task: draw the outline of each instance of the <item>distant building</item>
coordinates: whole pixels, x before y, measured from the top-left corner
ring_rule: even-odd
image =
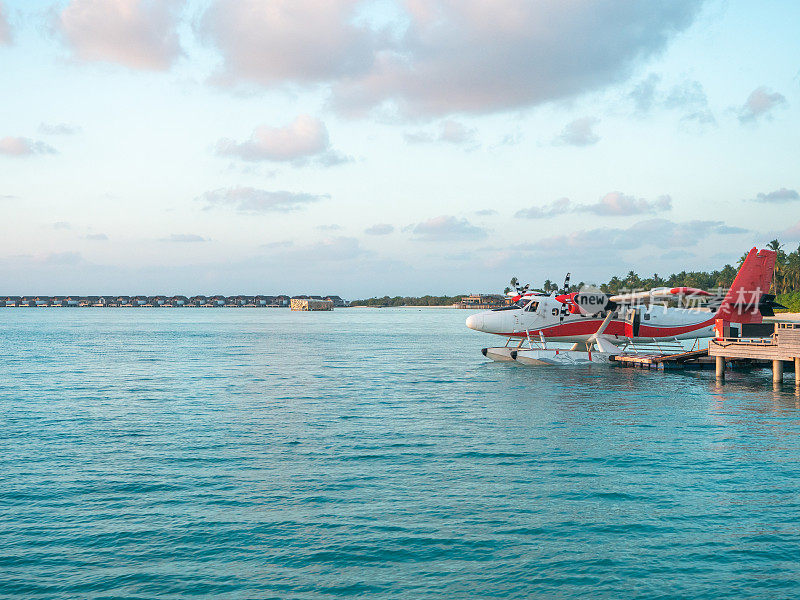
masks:
[[[455,308],[470,309],[489,309],[503,306],[510,305],[512,301],[508,297],[496,294],[473,294],[469,296],[462,297],[461,301],[453,305]]]
[[[328,311],[332,310],[334,305],[333,301],[325,299],[294,297],[291,300],[291,311]]]
[[[330,300],[333,304],[334,307],[345,307],[349,304],[338,295],[330,295],[325,297],[326,300]]]

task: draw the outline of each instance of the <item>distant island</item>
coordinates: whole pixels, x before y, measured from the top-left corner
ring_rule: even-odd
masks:
[[[282,294],[278,295],[237,295],[233,296],[217,295],[195,295],[191,296],[177,295],[105,295],[93,296],[63,295],[49,296],[43,295],[11,296],[0,296],[0,307],[203,307],[207,308],[228,307],[289,307],[293,301],[320,301],[329,303],[334,307],[345,307],[350,304],[337,295],[302,295],[292,296]]]

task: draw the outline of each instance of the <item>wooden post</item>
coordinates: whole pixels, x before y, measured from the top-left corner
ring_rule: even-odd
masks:
[[[782,360],[773,360],[773,382],[777,383],[781,383],[783,380],[783,364]]]
[[[794,360],[795,382],[795,386],[796,386],[800,387],[800,357],[795,357]]]
[[[719,380],[724,380],[725,376],[724,374],[725,368],[725,358],[722,356],[716,356],[716,378]]]

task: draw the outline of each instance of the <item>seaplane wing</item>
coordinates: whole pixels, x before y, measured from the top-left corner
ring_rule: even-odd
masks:
[[[676,287],[670,288],[664,287],[660,287],[649,290],[620,294],[610,296],[608,300],[619,305],[648,304],[654,301],[661,301],[680,297],[689,298],[709,297],[713,295],[709,292],[701,289],[689,287]]]

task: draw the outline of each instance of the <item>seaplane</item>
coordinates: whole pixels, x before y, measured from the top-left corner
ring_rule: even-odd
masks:
[[[713,292],[691,287],[661,287],[643,291],[608,294],[597,289],[585,287],[577,291],[570,291],[568,272],[562,290],[547,293],[531,290],[529,285],[519,286],[509,294],[512,304],[471,315],[466,319],[466,326],[471,329],[507,338],[505,346],[482,348],[483,355],[495,361],[506,362],[514,361],[529,365],[576,365],[609,362],[630,348],[665,353],[683,349],[683,341],[714,337],[717,320],[729,323],[761,323],[764,316],[773,316],[773,308],[783,308],[769,292],[776,260],[776,251],[753,248],[747,254],[730,288]],[[556,347],[553,343],[572,343],[571,347]]]

